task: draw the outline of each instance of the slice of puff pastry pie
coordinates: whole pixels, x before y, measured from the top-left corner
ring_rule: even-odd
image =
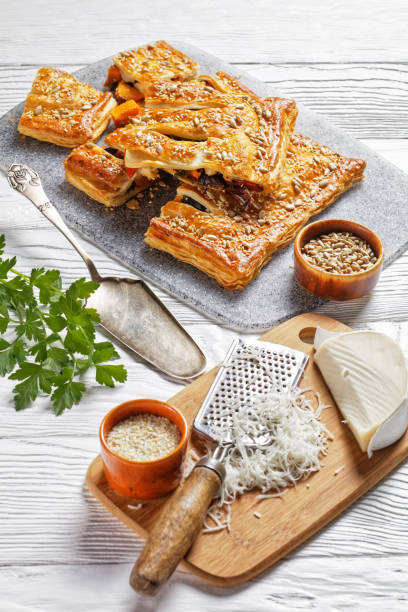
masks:
[[[100,92],[88,84],[80,82],[73,76],[63,71],[51,68],[43,68],[38,71],[26,101],[24,111],[20,119],[18,129],[20,133],[42,141],[50,142],[63,147],[76,147],[88,141],[98,139],[108,125],[110,118],[110,111],[116,106],[116,102],[110,92]]]
[[[155,43],[122,52],[113,58],[114,64],[109,70],[105,86],[116,89],[116,94],[119,99],[132,99],[139,100],[143,98],[147,86],[155,79],[171,81],[178,80],[187,80],[197,76],[199,65],[188,56],[173,47],[164,41],[157,41]]]
[[[102,148],[92,143],[87,143],[72,151],[64,162],[66,180],[94,200],[101,203],[110,208],[119,206],[132,198],[136,194],[147,187],[151,182],[137,171],[130,177],[126,171],[124,161]]]
[[[280,98],[258,99],[256,104],[235,95],[221,92],[208,85],[204,91],[200,82],[199,91],[206,93],[202,108],[187,108],[200,102],[199,94],[194,93],[194,84],[174,84],[170,91],[166,82],[161,95],[161,106],[150,109],[139,107],[135,104],[132,113],[126,113],[126,120],[132,123],[116,130],[107,136],[106,141],[109,145],[124,152],[126,167],[134,168],[162,169],[180,178],[190,177],[203,185],[210,185],[221,190],[226,190],[240,200],[247,200],[250,192],[272,193],[279,186],[285,162],[287,146],[296,120],[297,108],[293,101]],[[185,107],[181,109],[183,97],[186,101]],[[172,106],[176,99],[178,104]]]
[[[252,194],[250,203],[243,204],[226,192],[217,191],[210,186],[184,184],[178,189],[179,196],[188,196],[189,203],[178,200],[169,202],[161,209],[161,216],[152,219],[144,241],[152,247],[169,253],[176,258],[191,264],[217,280],[219,284],[228,289],[243,289],[255,278],[274,252],[288,244],[312,215],[316,215],[335,201],[341,194],[363,178],[365,161],[347,158],[296,132],[291,139],[286,164],[286,172],[279,192],[274,195]]]

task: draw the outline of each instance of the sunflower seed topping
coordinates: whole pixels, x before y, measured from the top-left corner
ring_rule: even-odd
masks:
[[[350,274],[363,272],[371,268],[377,261],[377,257],[369,243],[358,236],[350,232],[330,232],[332,233],[322,235],[307,242],[302,249],[302,253],[307,261],[313,265],[329,273],[338,274]]]

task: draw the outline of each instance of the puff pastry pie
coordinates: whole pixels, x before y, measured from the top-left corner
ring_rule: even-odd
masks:
[[[151,183],[148,179],[137,172],[129,177],[123,160],[113,155],[106,150],[92,143],[88,143],[73,150],[64,162],[66,180],[77,188],[84,192],[90,197],[110,208],[119,206],[130,199],[137,193],[147,187]]]
[[[20,133],[40,140],[50,142],[63,147],[75,147],[91,140],[96,140],[106,128],[110,119],[110,111],[117,105],[110,92],[100,92],[89,85],[81,82],[71,75],[63,71],[51,68],[43,68],[38,71],[33,83],[31,91],[26,100],[24,111],[20,119],[18,129]]]
[[[249,100],[203,85],[201,81],[198,89],[195,83],[175,83],[170,90],[168,83],[164,83],[160,96],[160,108],[136,108],[130,124],[109,134],[106,141],[110,146],[125,152],[126,167],[162,169],[183,180],[186,176],[193,177],[199,183],[228,191],[240,200],[247,200],[249,191],[273,192],[279,184],[285,162],[287,145],[296,120],[297,108],[293,101],[280,98]],[[187,108],[201,103],[206,107],[198,109]],[[186,107],[182,108],[181,99],[186,101]],[[205,93],[202,97],[197,94],[197,90]]]
[[[161,216],[152,219],[144,241],[152,247],[170,253],[176,258],[191,264],[217,280],[224,287],[230,289],[242,289],[255,278],[274,252],[288,244],[311,216],[320,212],[336,200],[341,194],[363,178],[365,164],[363,160],[347,158],[298,133],[293,133],[287,155],[285,174],[279,192],[273,195],[251,194],[251,203],[240,203],[228,193],[215,190],[209,186],[202,186],[195,184],[184,184],[178,189],[179,196],[187,196],[197,203],[193,206],[178,199],[167,203],[162,209]]]
[[[144,95],[146,88],[152,80],[157,79],[171,81],[176,80],[185,80],[193,78],[198,73],[199,65],[189,57],[164,41],[156,41],[155,43],[146,45],[138,48],[120,52],[114,59],[114,65],[118,70],[116,78],[120,79],[125,83],[130,84]],[[112,71],[114,76],[108,74],[108,78],[105,85],[110,85],[115,84],[115,71]]]

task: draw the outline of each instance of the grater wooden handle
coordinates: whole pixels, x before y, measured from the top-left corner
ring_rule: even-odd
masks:
[[[130,584],[135,591],[148,595],[155,595],[172,574],[191,546],[198,534],[211,501],[218,491],[220,486],[220,477],[217,472],[205,466],[200,465],[195,467],[186,481],[170,498],[164,506],[159,518],[151,532],[143,550],[131,573]]]

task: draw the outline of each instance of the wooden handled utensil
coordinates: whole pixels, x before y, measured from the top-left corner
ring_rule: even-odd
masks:
[[[242,404],[249,405],[254,393],[267,393],[274,388],[290,389],[297,385],[308,362],[308,356],[302,352],[272,343],[256,341],[249,343],[239,339],[234,341],[193,423],[194,430],[216,444],[214,452],[197,463],[184,483],[172,495],[164,506],[143,550],[131,573],[130,584],[138,592],[149,595],[155,595],[172,574],[193,543],[199,532],[211,501],[216,495],[225,478],[224,458],[234,443],[232,429],[234,412],[238,411]],[[254,438],[248,435],[241,442],[249,448],[268,446],[272,441],[268,431]]]

